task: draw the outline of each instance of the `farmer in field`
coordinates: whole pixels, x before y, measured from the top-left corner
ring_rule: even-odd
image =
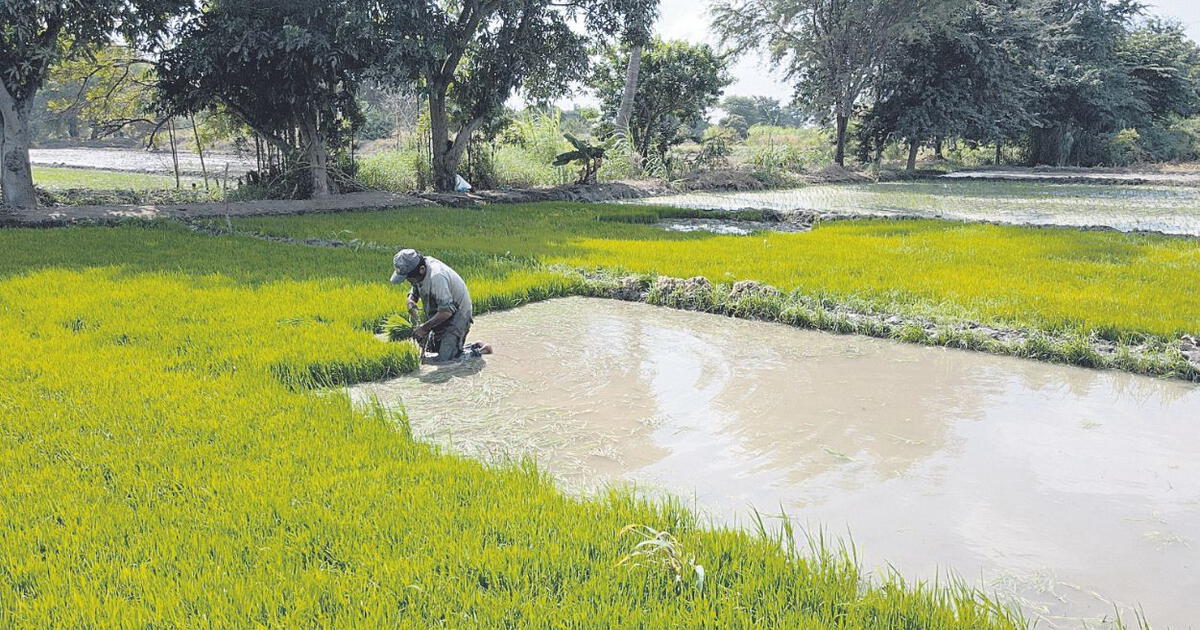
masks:
[[[491,352],[490,346],[478,342],[464,348],[464,343],[473,321],[472,303],[467,286],[459,274],[436,258],[425,256],[413,249],[402,249],[394,257],[394,271],[390,281],[396,285],[406,280],[413,285],[407,303],[410,320],[414,325],[413,337],[422,349],[422,359],[427,351],[437,352],[436,362],[445,362],[457,359],[466,354],[477,356]],[[418,301],[424,305],[425,321],[419,324]]]

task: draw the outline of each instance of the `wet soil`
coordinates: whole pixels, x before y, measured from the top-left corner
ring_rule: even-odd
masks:
[[[407,408],[415,435],[488,460],[531,454],[569,488],[585,491],[611,483],[631,483],[688,498],[716,520],[748,523],[751,508],[766,514],[785,512],[808,530],[851,535],[866,566],[882,569],[887,562],[911,578],[931,578],[949,571],[1016,601],[1042,628],[1091,626],[1140,604],[1155,627],[1193,625],[1200,582],[1200,467],[1193,448],[1200,442],[1200,387],[1185,383],[852,336],[842,336],[612,300],[569,297],[479,317],[472,335],[495,345],[497,353],[485,359],[350,389],[355,400],[378,399]]]
[[[812,215],[828,220],[869,217],[935,219],[1051,227],[1065,227],[1200,236],[1200,186],[1147,186],[1044,183],[1033,181],[983,181],[941,178],[912,181],[808,186],[803,188],[737,192],[696,192],[630,201],[636,203],[714,210],[765,210]]]

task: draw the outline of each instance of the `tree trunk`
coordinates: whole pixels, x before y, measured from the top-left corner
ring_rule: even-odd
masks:
[[[198,127],[196,125],[194,115],[190,115],[190,120],[194,138],[196,144],[204,181],[205,190],[209,191],[209,180],[204,155],[203,147],[200,139]]]
[[[845,163],[846,131],[847,131],[848,117],[840,113],[836,115],[836,146],[834,160],[837,165],[844,167]]]
[[[4,205],[14,209],[35,209],[37,204],[36,191],[33,184],[29,156],[31,137],[28,126],[33,102],[32,93],[19,102],[13,98],[1,80],[0,83],[0,124],[3,128],[0,138],[0,184]]]
[[[306,112],[301,130],[304,145],[307,155],[312,186],[312,199],[322,199],[328,197],[330,193],[328,177],[328,154],[324,140],[321,136],[315,112]]]
[[[446,94],[447,86],[441,85],[431,85],[430,96],[431,163],[433,175],[433,184],[436,191],[443,192],[454,191],[454,176],[457,165],[457,160],[451,160],[451,144],[449,139],[448,116],[446,108]]]
[[[1002,140],[997,140],[995,144],[995,150],[994,165],[998,166],[1001,164],[1002,156]]]
[[[614,121],[615,125],[615,133],[622,138],[627,135],[632,113],[632,109],[638,85],[642,55],[642,45],[634,45],[631,49],[626,72],[626,78],[618,112]]]
[[[940,160],[945,160],[943,152],[943,147],[944,141],[942,137],[937,137],[935,140],[934,149],[935,153],[934,154],[935,159]]]
[[[435,191],[450,192],[455,190],[455,176],[465,150],[475,130],[482,124],[483,120],[477,118],[470,121],[450,139],[446,98],[447,85],[433,85],[430,89],[429,111],[430,115],[431,149],[431,159]]]
[[[914,139],[909,139],[909,150],[906,168],[907,171],[911,172],[915,171],[916,164],[919,147],[919,142]]]
[[[169,121],[168,131],[171,150],[174,173],[175,183],[177,190],[181,188],[181,181],[176,138],[174,122],[173,116]]]

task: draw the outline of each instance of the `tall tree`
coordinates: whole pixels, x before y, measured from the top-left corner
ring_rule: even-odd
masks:
[[[1160,122],[1174,116],[1189,117],[1200,113],[1200,47],[1186,35],[1180,24],[1152,18],[1123,38],[1117,48],[1117,55],[1131,75],[1136,89],[1144,105],[1143,113],[1150,123]]]
[[[887,57],[872,88],[871,102],[859,126],[860,152],[878,151],[890,140],[905,140],[909,146],[909,171],[915,167],[916,148],[937,138],[958,137],[980,142],[999,142],[1023,132],[1036,122],[1031,110],[1034,93],[1033,52],[1038,42],[1039,24],[1022,0],[970,0],[936,21],[925,21]]]
[[[650,41],[652,24],[657,16],[659,0],[630,0],[633,4],[627,14],[624,32],[622,39],[624,44],[629,47],[629,57],[626,69],[626,76],[619,107],[614,121],[615,133],[624,136],[628,131],[634,100],[637,90],[644,46]]]
[[[717,104],[724,88],[733,81],[727,73],[727,61],[706,45],[695,45],[680,41],[665,42],[655,39],[644,52],[640,96],[634,104],[629,127],[631,138],[639,154],[644,157],[654,154],[664,157],[671,146],[684,140],[680,130],[703,122],[706,111]],[[596,69],[591,84],[600,98],[606,113],[615,112],[620,105],[618,88],[624,80],[624,64],[618,49],[610,48]]]
[[[289,159],[289,165],[303,165],[309,174],[306,191],[318,199],[333,192],[329,177],[331,148],[346,147],[361,117],[355,96],[360,78],[374,59],[377,31],[368,0],[292,0],[284,4],[271,0],[213,0],[180,30],[178,44],[163,55],[159,70],[160,105],[166,114],[188,114],[221,108],[232,113]]]
[[[1033,4],[1043,25],[1038,54],[1038,123],[1030,132],[1030,149],[1033,163],[1057,165],[1091,165],[1104,160],[1110,136],[1123,128],[1134,126],[1143,108],[1133,76],[1118,54],[1119,47],[1132,20],[1142,12],[1142,5],[1135,0],[1039,0]]]
[[[47,80],[51,67],[60,60],[87,54],[98,47],[107,45],[116,34],[132,45],[153,47],[166,27],[168,19],[191,5],[191,0],[0,0],[0,123],[4,127],[0,139],[0,186],[4,203],[14,208],[32,208],[36,206],[36,197],[29,160],[31,110],[35,97]]]
[[[835,162],[844,166],[848,122],[877,69],[889,52],[932,6],[948,5],[954,0],[718,0],[713,9],[713,28],[725,44],[737,51],[766,50],[774,61],[784,63],[786,79],[794,80],[797,100],[812,114],[823,120],[832,119],[836,129]]]
[[[379,0],[380,22],[384,26],[383,40],[392,44],[377,66],[381,74],[400,84],[415,81],[427,93],[430,119],[432,164],[436,189],[452,190],[458,165],[474,132],[503,113],[505,101],[519,90],[529,101],[546,101],[567,91],[571,83],[585,77],[589,64],[588,47],[620,34],[630,13],[644,3],[631,0],[578,0],[571,2],[544,0]],[[572,28],[576,19],[582,20],[585,29]]]

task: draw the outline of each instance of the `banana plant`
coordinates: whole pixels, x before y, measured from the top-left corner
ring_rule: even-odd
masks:
[[[558,155],[553,162],[553,166],[565,166],[572,163],[577,163],[582,166],[576,184],[591,184],[596,183],[597,174],[602,165],[606,148],[580,140],[568,133],[563,136],[574,146],[574,150],[565,152]]]

